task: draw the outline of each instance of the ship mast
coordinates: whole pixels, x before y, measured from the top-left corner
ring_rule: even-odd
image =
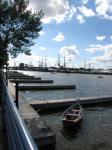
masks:
[[[66,59],[64,54],[64,68],[66,68]]]
[[[58,68],[60,68],[60,57],[58,52]]]

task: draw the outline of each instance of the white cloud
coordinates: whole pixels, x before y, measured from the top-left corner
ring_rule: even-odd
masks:
[[[92,53],[99,51],[102,51],[104,53],[102,55],[98,56],[92,58],[91,61],[93,63],[99,64],[99,62],[101,66],[102,64],[102,68],[106,67],[105,68],[109,66],[111,66],[112,62],[112,44],[108,44],[106,45],[90,45],[90,48],[87,48],[86,51],[88,51]]]
[[[82,15],[78,14],[76,17],[76,18],[79,22],[81,24],[85,22],[84,17]]]
[[[44,14],[44,18],[42,19],[43,23],[52,23],[50,22],[55,21],[57,23],[58,23],[62,22],[66,20],[70,20],[72,17],[76,12],[76,8],[74,6],[70,6],[68,0],[44,0],[46,1],[40,0],[30,0],[30,4],[29,8],[32,8],[34,12],[35,11],[43,10]]]
[[[92,59],[97,62],[108,62],[112,63],[112,51],[108,51],[110,52],[105,52],[104,55],[95,57]]]
[[[96,38],[98,41],[102,41],[107,37],[105,36],[96,36]]]
[[[36,0],[30,0],[30,4],[29,6],[30,10],[32,7],[32,11],[36,11],[43,10],[44,14],[44,16],[42,20],[43,23],[50,23],[54,22],[59,23],[71,20],[73,17],[74,16],[80,23],[84,23],[85,21],[85,17],[101,16],[99,17],[107,19],[112,20],[112,0],[96,0],[94,1],[96,10],[94,11],[86,6],[89,0],[82,0],[82,6],[80,7],[76,7],[75,5],[71,5],[69,1],[69,0]]]
[[[75,13],[76,15],[77,9],[72,5],[69,10],[68,12],[67,19],[67,20],[71,20],[74,15]]]
[[[79,12],[84,16],[87,17],[91,17],[95,16],[95,14],[92,9],[85,7],[87,6],[82,5],[82,7],[78,7]]]
[[[112,39],[112,36],[110,36],[110,39]]]
[[[42,46],[41,45],[40,50],[45,51],[46,49],[46,48]]]
[[[64,57],[66,57],[66,59],[69,59],[67,60],[72,59],[76,56],[79,55],[79,52],[76,46],[77,45],[71,45],[69,46],[65,46],[61,48],[60,49],[59,53]]]
[[[98,15],[99,16],[100,16],[106,19],[112,20],[112,0],[95,0],[96,10],[96,11]]]
[[[97,44],[96,45],[92,44],[88,47],[90,48],[86,48],[86,52],[87,51],[91,53],[93,53],[99,51],[104,51],[106,53],[110,52],[111,50],[112,52],[112,44],[103,45]]]
[[[89,0],[82,0],[83,5],[84,4],[87,4]]]
[[[65,40],[65,38],[63,34],[64,33],[59,32],[57,36],[52,39],[55,41],[61,41]]]
[[[45,32],[44,31],[40,31],[39,34],[41,35],[45,35]]]

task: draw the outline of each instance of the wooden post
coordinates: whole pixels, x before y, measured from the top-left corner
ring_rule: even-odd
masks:
[[[16,107],[19,108],[18,101],[18,82],[14,82],[16,83],[15,92],[15,99]]]

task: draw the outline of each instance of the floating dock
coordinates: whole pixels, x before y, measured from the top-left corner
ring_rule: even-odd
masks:
[[[82,97],[84,98],[79,98],[79,100],[77,101],[77,99],[71,99],[73,98],[69,99],[65,99],[49,100],[33,100],[29,101],[30,105],[31,105],[35,108],[33,109],[41,109],[39,110],[44,109],[54,109],[65,108],[71,105],[76,102],[80,102],[80,104],[85,105],[85,106],[88,105],[94,105],[99,104],[112,103],[112,97]]]
[[[76,86],[74,85],[51,85],[37,86],[25,86],[27,85],[21,86],[22,85],[18,86],[18,90],[20,91],[24,91],[35,90],[58,90],[71,89],[75,89]]]
[[[10,79],[34,79],[41,80],[41,77],[37,77],[29,76],[11,76],[7,78]]]
[[[53,80],[43,80],[37,79],[33,78],[35,79],[23,79],[25,80],[21,79],[14,79],[10,80],[10,82],[17,83],[53,83]]]

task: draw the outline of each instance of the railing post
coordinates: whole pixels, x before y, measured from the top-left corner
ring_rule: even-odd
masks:
[[[16,107],[19,108],[18,99],[18,82],[15,82],[16,86],[15,87],[15,99]]]

